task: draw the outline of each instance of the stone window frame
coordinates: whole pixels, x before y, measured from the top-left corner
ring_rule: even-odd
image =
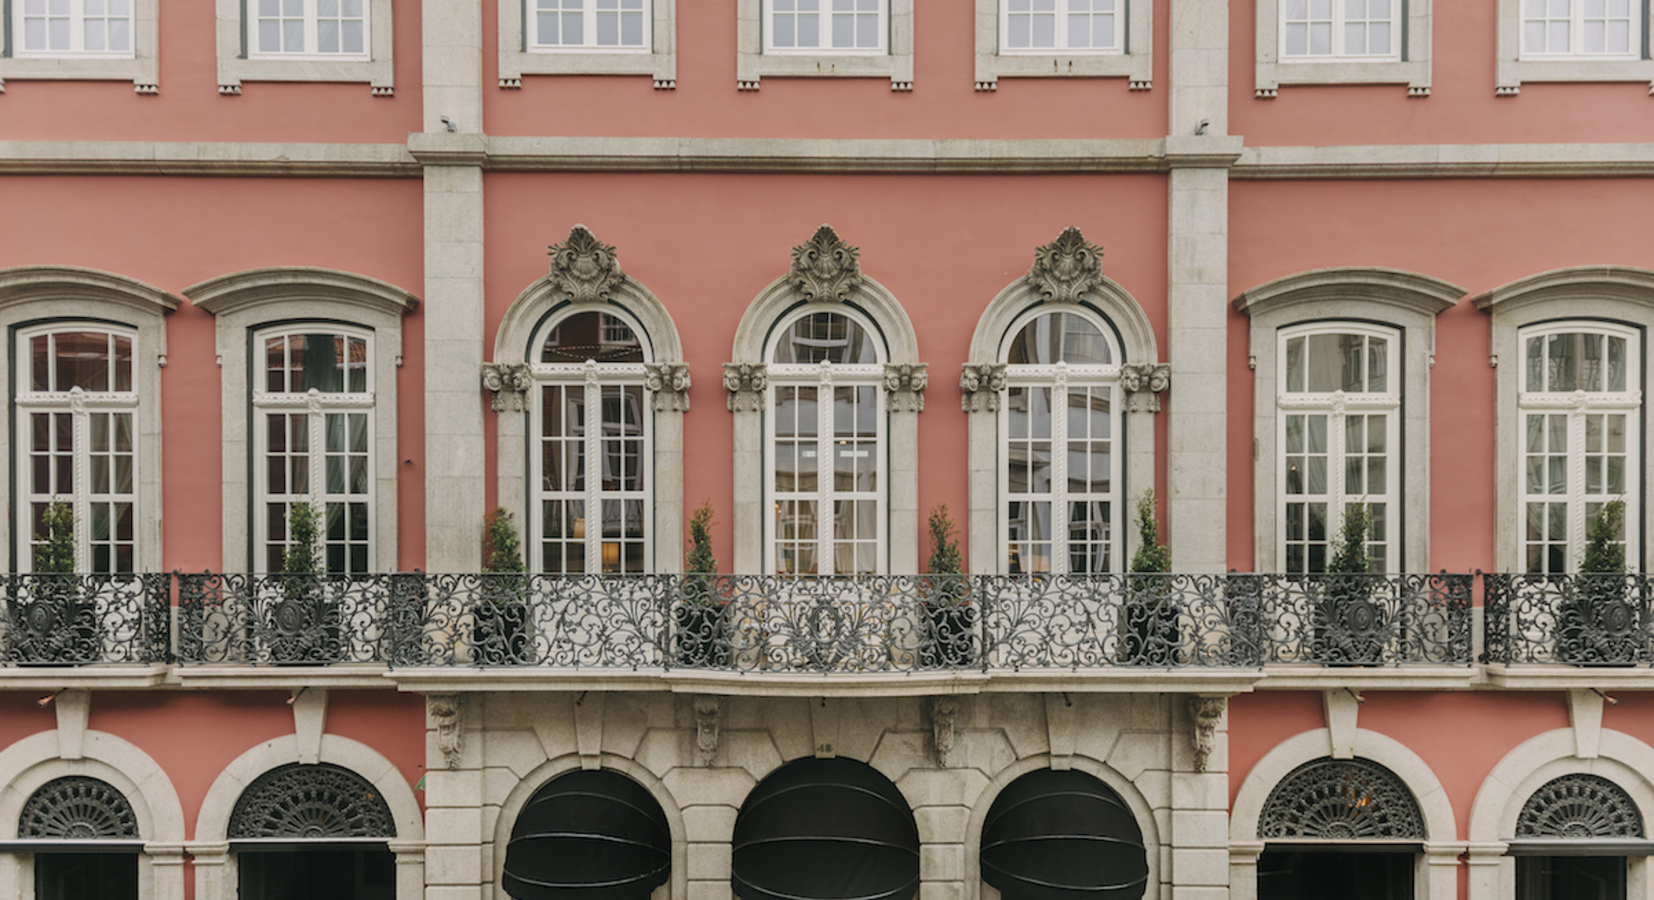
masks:
[[[239,96],[245,81],[288,82],[365,82],[370,84],[373,96],[392,96],[394,92],[394,31],[392,13],[393,0],[365,0],[369,22],[368,59],[328,59],[310,55],[290,59],[250,58],[245,17],[247,0],[215,0],[218,93]]]
[[[197,307],[215,316],[215,335],[221,385],[223,570],[227,572],[261,571],[253,541],[252,506],[255,491],[248,470],[257,451],[252,442],[252,344],[256,333],[268,327],[316,323],[342,325],[373,333],[374,434],[371,572],[394,571],[398,558],[398,469],[397,434],[398,371],[402,363],[402,320],[420,305],[416,295],[383,281],[344,271],[306,267],[270,267],[227,274],[186,288],[183,292]]]
[[[1520,332],[1528,326],[1569,321],[1618,322],[1642,333],[1645,344],[1654,330],[1654,270],[1614,266],[1585,266],[1552,270],[1515,281],[1473,298],[1476,308],[1490,314],[1491,363],[1495,368],[1495,572],[1522,572],[1526,569],[1520,549],[1519,524],[1525,521],[1520,503],[1522,445],[1518,399],[1520,384]],[[1654,528],[1642,527],[1639,548],[1627,548],[1628,563],[1638,567],[1654,560]],[[1638,386],[1643,396],[1641,447],[1654,447],[1654,418],[1647,411],[1648,383]],[[1645,453],[1644,467],[1635,478],[1643,493],[1636,507],[1645,511],[1654,463]]]
[[[677,68],[675,0],[651,0],[653,17],[650,49],[646,51],[594,51],[590,50],[534,51],[527,50],[526,0],[498,0],[498,86],[504,89],[521,89],[523,75],[651,75],[655,89],[670,90],[675,88]]]
[[[1393,513],[1404,526],[1391,569],[1397,572],[1429,570],[1429,373],[1434,361],[1436,316],[1454,307],[1466,291],[1459,286],[1426,275],[1384,268],[1347,267],[1313,270],[1286,276],[1250,289],[1234,299],[1234,308],[1250,317],[1249,363],[1254,371],[1254,572],[1276,572],[1281,523],[1278,498],[1277,395],[1279,331],[1301,324],[1349,322],[1382,325],[1400,332],[1402,373],[1400,509]]]
[[[14,328],[60,322],[98,322],[114,324],[134,332],[134,389],[138,397],[137,438],[138,470],[135,572],[161,571],[161,472],[162,468],[160,371],[167,359],[165,317],[179,307],[180,299],[151,285],[124,276],[78,267],[33,266],[0,269],[0,329],[9,334]],[[0,548],[0,568],[13,571],[13,533],[17,515],[0,516]],[[0,365],[0,395],[12,404],[14,367]],[[0,427],[0,459],[10,459],[15,452],[13,429]],[[11,479],[0,479],[0,498],[9,509],[14,485]]]
[[[1023,78],[1066,77],[1091,78],[1125,77],[1132,91],[1151,90],[1153,75],[1153,0],[1123,0],[1127,28],[1124,53],[1064,53],[1059,51],[1001,54],[999,34],[1002,0],[975,0],[975,88],[979,91],[995,91],[999,78]]]
[[[492,362],[484,364],[484,386],[493,391],[497,445],[497,502],[526,526],[529,521],[528,394],[539,386],[528,369],[535,339],[551,321],[584,312],[611,312],[619,308],[647,345],[645,392],[652,396],[652,480],[651,573],[679,573],[683,567],[683,418],[689,407],[689,374],[676,324],[660,300],[644,285],[620,271],[612,256],[614,248],[606,247],[615,268],[604,289],[575,296],[582,286],[562,278],[555,270],[526,287],[508,308],[495,335]]]
[[[118,81],[132,79],[136,94],[158,94],[158,0],[133,0],[132,55],[128,57],[69,55],[54,57],[29,56],[19,57],[14,55],[13,15],[0,24],[7,52],[0,56],[0,92],[4,92],[6,80],[87,80]],[[13,0],[14,5],[22,0]]]
[[[1432,21],[1431,8],[1433,0],[1396,0],[1402,7],[1402,58],[1370,61],[1338,60],[1283,59],[1281,43],[1283,0],[1258,0],[1256,14],[1255,98],[1275,99],[1280,85],[1305,84],[1337,85],[1350,84],[1406,84],[1409,97],[1428,97],[1431,89]]]
[[[809,77],[890,78],[892,91],[911,91],[913,82],[913,0],[889,0],[888,53],[877,55],[826,52],[771,54],[764,53],[763,7],[769,0],[737,0],[737,86],[739,90],[759,90],[762,77]]]
[[[1650,82],[1650,93],[1654,95],[1654,59],[1650,58],[1650,10],[1647,0],[1632,0],[1635,8],[1640,8],[1642,17],[1640,59],[1613,58],[1597,59],[1587,56],[1570,56],[1554,58],[1523,57],[1521,50],[1521,0],[1498,0],[1496,27],[1496,96],[1516,96],[1523,82]]]

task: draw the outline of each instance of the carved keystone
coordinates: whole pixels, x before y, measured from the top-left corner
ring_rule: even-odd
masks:
[[[1055,241],[1036,250],[1035,259],[1027,278],[1046,301],[1077,302],[1102,278],[1101,259],[1103,252],[1102,247],[1087,242],[1078,228],[1070,227],[1062,232]]]
[[[793,262],[788,278],[790,284],[808,301],[830,301],[845,302],[860,288],[862,280],[858,259],[859,249],[841,240],[831,226],[823,224],[808,242],[793,248]]]
[[[609,300],[612,289],[620,284],[626,277],[621,271],[614,246],[599,242],[585,225],[578,224],[573,227],[567,241],[548,247],[548,254],[552,259],[550,275],[556,286],[574,302],[592,302]]]

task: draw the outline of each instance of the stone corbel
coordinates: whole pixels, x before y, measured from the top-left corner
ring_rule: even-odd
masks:
[[[711,766],[719,745],[723,699],[717,696],[703,695],[694,698],[694,709],[696,725],[696,740],[697,760],[701,766]]]
[[[884,385],[887,410],[893,412],[921,412],[924,407],[924,393],[928,383],[927,364],[900,364],[888,363],[884,369]]]
[[[1197,772],[1206,772],[1208,760],[1216,745],[1216,730],[1226,709],[1226,698],[1194,696],[1190,698],[1190,712],[1193,725],[1191,740],[1194,751],[1194,767]]]
[[[66,760],[78,760],[83,758],[85,735],[88,728],[90,708],[90,691],[77,689],[65,689],[54,694],[59,758]]]
[[[658,412],[687,412],[689,408],[688,390],[692,386],[687,363],[645,364],[646,377],[645,388],[653,394],[653,409]]]
[[[1161,410],[1160,394],[1169,387],[1170,375],[1170,365],[1164,363],[1127,364],[1121,367],[1120,382],[1124,397],[1127,411],[1157,413]]]
[[[1000,395],[1006,384],[1006,363],[967,363],[963,367],[960,383],[962,391],[962,407],[964,412],[997,412],[1000,405]]]
[[[606,696],[600,692],[583,692],[574,704],[574,721],[577,752],[583,769],[594,770],[601,768],[602,741],[605,722]]]
[[[959,700],[954,697],[931,697],[927,703],[933,727],[933,744],[939,766],[946,768],[952,766],[957,734],[955,725],[959,709]]]
[[[455,694],[430,695],[427,699],[428,713],[432,725],[436,730],[436,743],[449,769],[459,769],[461,761],[463,697]]]
[[[763,409],[767,377],[767,366],[762,363],[725,363],[723,383],[728,395],[726,402],[730,412],[746,411],[755,412]]]
[[[491,406],[495,412],[515,411],[520,412],[526,410],[526,396],[532,385],[531,368],[525,364],[483,363],[482,386],[494,395]]]

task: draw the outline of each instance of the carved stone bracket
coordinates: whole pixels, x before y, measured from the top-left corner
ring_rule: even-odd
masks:
[[[1157,413],[1161,411],[1160,394],[1169,387],[1170,375],[1170,365],[1163,363],[1127,364],[1121,367],[1120,382],[1128,411]]]
[[[928,382],[928,364],[897,364],[891,363],[884,366],[884,384],[887,409],[893,412],[921,412],[924,407],[924,395]]]
[[[718,749],[720,738],[720,730],[723,699],[717,696],[703,695],[694,698],[694,707],[696,726],[696,746],[698,763],[703,766],[710,766]]]
[[[725,363],[723,382],[728,395],[727,406],[731,412],[761,410],[764,406],[765,389],[767,385],[767,366],[762,363]]]
[[[1102,278],[1101,261],[1104,249],[1086,241],[1078,228],[1069,226],[1054,241],[1037,249],[1034,262],[1027,277],[1030,284],[1038,290],[1044,300],[1060,302],[1078,302]]]
[[[960,381],[962,392],[962,407],[965,412],[996,412],[1000,405],[1000,394],[1006,383],[1006,363],[966,363]]]
[[[437,745],[449,769],[458,769],[461,761],[462,739],[461,723],[463,704],[463,696],[451,694],[429,695],[427,699],[429,716],[437,732]]]
[[[507,364],[483,363],[482,382],[485,389],[493,393],[492,409],[497,412],[525,410],[527,393],[533,385],[530,367],[525,364]]]
[[[954,697],[930,697],[928,703],[933,729],[933,742],[938,764],[945,768],[952,765],[957,733],[955,725],[959,709],[959,700]]]
[[[613,289],[627,278],[622,272],[613,246],[601,242],[583,225],[578,224],[573,227],[567,241],[548,247],[548,255],[552,258],[550,277],[559,290],[575,302],[609,301]]]
[[[688,365],[684,363],[662,363],[658,364],[645,364],[646,377],[645,388],[654,395],[653,408],[659,412],[687,412],[689,408],[688,391],[691,385]]]
[[[1210,755],[1215,748],[1216,730],[1226,708],[1226,698],[1194,696],[1190,698],[1190,712],[1193,725],[1191,740],[1194,751],[1194,763],[1196,771],[1205,773]]]
[[[788,282],[808,301],[830,301],[845,302],[859,289],[862,279],[858,258],[859,249],[843,241],[829,225],[822,224],[808,242],[793,248],[793,260]]]

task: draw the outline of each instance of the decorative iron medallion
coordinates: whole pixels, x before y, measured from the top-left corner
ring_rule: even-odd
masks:
[[[357,774],[330,764],[290,764],[264,773],[240,795],[231,817],[228,830],[229,839],[277,838],[315,840],[370,837],[395,838],[396,831],[391,811],[376,787]]]
[[[139,839],[139,834],[132,805],[120,791],[103,781],[83,776],[69,776],[50,781],[35,792],[24,804],[19,821],[18,836],[23,839],[81,840],[98,839]]]
[[[1338,760],[1326,758],[1301,765],[1278,784],[1269,795],[1260,818],[1259,835],[1266,839],[1307,838],[1332,841],[1353,840],[1424,840],[1425,834],[1422,815],[1415,798],[1397,776],[1378,764],[1362,759]]]
[[[1621,787],[1600,776],[1578,773],[1562,776],[1543,785],[1525,803],[1517,820],[1515,836],[1519,838],[1642,838],[1644,834],[1642,816],[1634,802]]]

